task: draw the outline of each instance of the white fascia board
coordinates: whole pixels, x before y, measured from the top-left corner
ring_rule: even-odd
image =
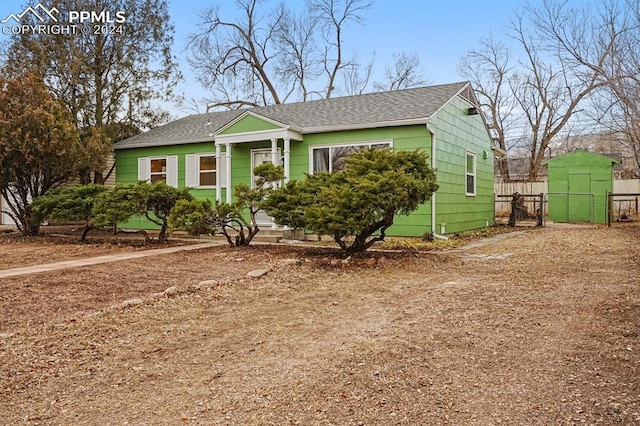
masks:
[[[420,117],[411,119],[375,122],[371,123],[328,126],[308,127],[303,129],[302,134],[326,133],[331,132],[351,130],[356,130],[389,127],[395,127],[413,125],[423,125],[427,123],[430,117]]]
[[[117,150],[133,148],[139,148],[156,147],[177,145],[197,143],[209,142],[213,143],[214,139],[213,136],[206,136],[208,137],[203,137],[186,139],[182,139],[166,141],[152,141],[138,142],[124,145],[120,146],[114,146],[114,149]]]

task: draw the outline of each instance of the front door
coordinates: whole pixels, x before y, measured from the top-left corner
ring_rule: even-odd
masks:
[[[252,150],[251,175],[251,179],[252,187],[255,187],[256,178],[253,172],[254,168],[259,165],[266,163],[272,163],[272,154],[270,149],[258,149]],[[259,210],[256,215],[256,219],[259,226],[273,226],[273,219],[263,211]]]

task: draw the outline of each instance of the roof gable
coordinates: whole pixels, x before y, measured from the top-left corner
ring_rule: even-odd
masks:
[[[224,135],[249,132],[271,130],[279,129],[287,127],[286,125],[259,115],[252,111],[246,111],[230,122],[223,126],[215,132],[218,135]]]

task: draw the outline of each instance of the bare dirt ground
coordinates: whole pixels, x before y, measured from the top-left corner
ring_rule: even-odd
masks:
[[[544,228],[469,250],[445,253],[368,254],[380,259],[374,267],[366,257],[343,265],[326,250],[281,246],[232,250],[224,247],[0,280],[0,418],[3,424],[81,425],[108,424],[162,425],[189,424],[333,424],[337,425],[444,424],[639,424],[640,416],[640,227],[634,225],[611,228]],[[144,304],[124,309],[107,308],[131,297],[144,297]],[[173,297],[150,298],[150,294],[174,285],[181,291]],[[259,279],[246,278],[246,271],[267,267],[270,273]],[[193,285],[204,279],[218,279],[218,286],[195,290]],[[300,265],[284,265],[282,258],[301,258]]]
[[[138,234],[112,236],[110,232],[95,229],[88,237],[86,243],[78,244],[81,228],[71,226],[61,226],[59,227],[42,227],[44,236],[38,237],[32,237],[28,238],[6,233],[0,235],[0,270],[70,260],[150,249],[166,247],[186,243],[178,241],[163,243],[144,244],[144,238]],[[62,231],[65,235],[59,235]]]

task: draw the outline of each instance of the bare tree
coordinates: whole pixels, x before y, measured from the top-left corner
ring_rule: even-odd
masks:
[[[571,132],[574,124],[587,115],[586,110],[593,109],[593,99],[611,84],[610,71],[624,62],[619,55],[621,35],[628,33],[628,25],[620,22],[619,14],[624,8],[615,0],[591,6],[580,3],[578,7],[572,7],[572,3],[566,0],[545,0],[539,4],[529,4],[516,14],[509,28],[509,35],[516,43],[512,51],[492,38],[483,41],[480,49],[469,54],[462,63],[463,74],[474,83],[490,124],[496,131],[497,141],[509,150],[509,136],[513,137],[514,142],[525,147],[529,158],[528,178],[536,181],[545,154],[553,147],[554,140]],[[519,56],[519,61],[510,64],[510,55]],[[522,137],[518,141],[514,132],[522,130]]]
[[[509,84],[527,129],[526,142],[529,159],[529,168],[528,179],[533,181],[537,180],[542,161],[553,140],[564,130],[591,94],[604,85],[602,78],[602,66],[610,56],[612,50],[608,49],[592,52],[594,60],[601,65],[593,69],[577,63],[558,45],[554,34],[564,34],[571,37],[574,45],[589,42],[589,38],[599,33],[597,26],[592,19],[589,8],[571,9],[567,2],[556,2],[552,0],[545,0],[540,7],[528,6],[521,12],[517,14],[511,25],[511,35],[522,50],[523,55],[518,68],[511,76]]]
[[[515,142],[507,139],[506,132],[513,131],[517,122],[515,111],[517,103],[509,85],[513,68],[510,49],[492,35],[487,38],[481,40],[479,49],[469,51],[461,61],[459,67],[460,74],[470,80],[476,92],[482,111],[487,119],[494,140],[500,148],[507,152],[514,146]],[[510,177],[507,157],[502,157],[497,161],[503,182],[510,182]]]
[[[424,76],[420,66],[420,57],[415,53],[411,54],[404,52],[393,54],[394,63],[385,66],[384,72],[384,80],[380,81],[374,82],[374,90],[379,91],[387,91],[400,90],[427,85],[430,82]]]
[[[322,49],[322,66],[327,78],[325,86],[325,98],[330,98],[335,88],[337,77],[340,71],[352,64],[343,60],[343,41],[342,36],[345,26],[352,21],[357,23],[361,23],[363,19],[363,13],[370,9],[373,3],[372,0],[308,0],[308,5],[312,14],[319,23],[321,30],[322,38],[325,43]]]
[[[631,153],[634,161],[635,175],[640,177],[640,3],[628,1],[623,7],[619,7],[614,3],[608,3],[607,14],[603,16],[608,33],[616,36],[615,40],[614,53],[609,63],[605,65],[604,71],[611,100],[611,103],[605,103],[604,108],[611,120],[609,129],[621,135],[620,142]]]
[[[640,39],[638,35],[640,27],[640,15],[638,2],[628,1],[607,0],[595,6],[582,5],[579,9],[570,9],[566,2],[556,2],[546,0],[540,9],[528,8],[534,25],[540,38],[544,40],[547,51],[555,51],[564,76],[571,73],[572,82],[577,82],[576,86],[568,85],[562,93],[566,96],[566,115],[576,109],[577,105],[596,92],[608,91],[612,93],[615,105],[606,105],[606,110],[615,110],[620,129],[627,134],[627,139],[634,148],[636,163],[640,165],[638,145],[638,127],[640,86],[638,77],[640,69],[638,58],[640,51]],[[554,121],[541,140],[544,145],[548,139],[553,138],[567,121],[562,119]],[[602,124],[601,116],[596,120]]]
[[[268,17],[259,17],[257,10],[257,0],[236,0],[236,4],[242,15],[238,21],[228,21],[221,18],[219,6],[211,6],[200,13],[199,32],[191,35],[188,45],[189,56],[188,61],[197,73],[197,79],[206,87],[214,88],[217,96],[213,105],[231,108],[281,103],[280,95],[277,86],[277,80],[272,71],[278,51],[275,31],[283,17],[284,9],[280,8]]]
[[[374,57],[364,66],[360,65],[356,54],[354,55],[349,66],[344,69],[343,78],[343,92],[347,95],[359,95],[364,93],[368,89],[374,66]]]
[[[285,95],[285,101],[297,87],[300,93],[300,100],[305,101],[314,93],[311,86],[314,80],[319,77],[319,66],[322,60],[316,48],[315,38],[317,27],[317,20],[309,16],[296,16],[281,5],[282,13],[282,18],[277,29],[277,41],[281,50],[275,72],[283,86],[291,82],[297,82],[297,84],[289,84],[289,92]]]
[[[211,107],[233,108],[284,103],[294,97],[298,100],[308,100],[312,96],[327,98],[332,96],[343,74],[359,66],[353,57],[345,60],[343,33],[348,24],[362,22],[365,13],[371,6],[371,0],[307,0],[305,13],[297,16],[283,4],[266,13],[260,10],[261,2],[257,0],[235,0],[241,15],[238,19],[224,20],[218,7],[212,7],[203,11],[200,16],[201,21],[197,32],[191,35],[188,45],[188,60],[201,84],[213,92]]]

